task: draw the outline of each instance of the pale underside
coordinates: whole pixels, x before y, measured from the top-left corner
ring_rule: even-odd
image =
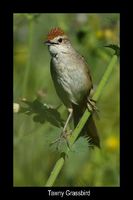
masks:
[[[89,95],[90,91],[92,87],[92,80],[90,75],[89,68],[84,58],[77,53],[68,55],[68,53],[62,53],[62,55],[59,54],[52,58],[51,61],[51,75],[58,95],[65,105],[70,108],[72,103],[78,105],[80,105]],[[61,62],[60,59],[60,55],[61,57]],[[68,64],[71,63],[73,64]]]

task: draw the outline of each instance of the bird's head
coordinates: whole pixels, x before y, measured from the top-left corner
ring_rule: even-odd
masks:
[[[51,54],[52,55],[57,54],[62,52],[67,53],[71,47],[71,43],[70,43],[69,39],[62,29],[58,28],[54,28],[52,29],[51,29],[47,36],[47,40],[44,42],[48,47]]]

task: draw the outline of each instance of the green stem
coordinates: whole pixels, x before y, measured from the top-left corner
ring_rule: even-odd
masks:
[[[100,82],[96,91],[93,97],[93,99],[97,101],[99,98],[106,83],[110,76],[114,66],[117,61],[117,57],[118,56],[114,55],[111,60],[111,61],[108,66],[103,76],[101,81]]]
[[[44,186],[48,187],[53,185],[57,177],[63,166],[65,160],[62,156],[56,163],[52,171],[48,180],[47,181],[46,185]]]
[[[116,64],[117,60],[117,56],[115,55],[114,55],[111,60],[101,80],[99,84],[93,97],[93,99],[97,101],[99,98],[106,83],[110,76],[114,66]],[[90,116],[90,111],[89,113],[87,108],[83,115],[80,121],[77,126],[74,130],[69,140],[70,147],[74,143],[81,131],[89,116]],[[54,183],[57,177],[63,166],[65,159],[65,157],[61,156],[57,162],[56,162],[55,166],[52,171],[47,181],[46,186],[53,186]],[[70,150],[71,149],[67,148],[66,152],[64,152],[65,155],[69,155],[68,154]]]

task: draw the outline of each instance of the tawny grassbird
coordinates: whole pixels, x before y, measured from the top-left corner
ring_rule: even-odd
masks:
[[[90,92],[93,87],[92,79],[89,67],[87,63],[83,57],[74,49],[68,37],[64,32],[64,31],[59,28],[54,28],[48,33],[47,40],[45,43],[48,47],[51,56],[51,60],[50,65],[51,74],[56,91],[59,97],[63,103],[67,108],[69,112],[69,115],[67,119],[64,127],[62,132],[65,132],[68,124],[73,115],[74,121],[74,126],[76,126],[82,116],[84,112],[87,107],[91,110],[95,110],[94,101],[90,97]],[[100,142],[97,129],[92,115],[87,121],[83,129],[82,130],[81,134],[87,135],[90,139],[90,143],[100,148]]]

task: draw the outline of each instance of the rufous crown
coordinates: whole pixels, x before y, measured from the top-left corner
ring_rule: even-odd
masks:
[[[50,40],[54,39],[55,37],[64,35],[65,34],[63,30],[57,27],[52,29],[51,29],[47,36],[47,39]]]

